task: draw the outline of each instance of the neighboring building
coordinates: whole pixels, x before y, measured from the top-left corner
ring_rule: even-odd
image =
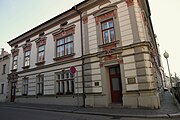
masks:
[[[11,101],[33,103],[41,103],[67,105],[77,105],[77,93],[80,92],[79,104],[85,106],[110,106],[113,104],[121,104],[125,107],[139,107],[160,108],[160,92],[158,82],[161,81],[161,74],[159,69],[160,65],[156,41],[150,17],[151,15],[148,0],[85,0],[67,11],[55,17],[12,40],[8,42],[12,49],[12,57],[9,77],[11,89]],[[75,66],[78,72],[74,75],[70,74],[70,66]]]
[[[9,73],[9,68],[10,58],[10,54],[7,52],[3,50],[5,49],[1,49],[0,54],[0,102],[4,102],[7,101],[8,97],[7,99],[8,95],[8,90],[7,92],[8,88],[8,81],[7,76]]]

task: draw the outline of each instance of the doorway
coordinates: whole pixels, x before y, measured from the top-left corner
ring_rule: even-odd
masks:
[[[12,82],[11,85],[11,102],[14,102],[15,101],[16,91],[16,82]]]
[[[111,97],[112,103],[122,103],[122,88],[121,77],[120,70],[120,66],[118,65],[119,66],[114,66],[109,68],[110,87],[111,91]]]

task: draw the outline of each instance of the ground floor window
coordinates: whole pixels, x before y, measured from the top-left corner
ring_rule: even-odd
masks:
[[[73,74],[70,73],[70,71],[63,71],[57,74],[56,75],[56,83],[57,89],[56,93],[59,95],[72,94],[74,94],[74,78]]]
[[[37,78],[37,95],[43,95],[44,93],[44,75],[38,75]]]
[[[24,78],[22,82],[22,95],[28,95],[28,78]]]
[[[1,84],[1,94],[4,94],[4,84]]]

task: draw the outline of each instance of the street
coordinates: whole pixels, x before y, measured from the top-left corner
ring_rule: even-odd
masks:
[[[179,120],[179,118],[171,118],[167,119],[163,118],[162,119],[158,118],[157,119],[151,118],[153,119],[140,118],[136,118],[120,117],[116,117],[93,115],[81,114],[67,113],[59,112],[45,111],[41,110],[25,109],[21,108],[5,107],[0,106],[0,120],[12,120],[10,119],[19,120]]]

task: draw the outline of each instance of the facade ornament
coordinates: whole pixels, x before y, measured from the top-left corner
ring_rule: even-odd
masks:
[[[129,7],[133,5],[134,5],[134,0],[126,0],[127,6]]]

